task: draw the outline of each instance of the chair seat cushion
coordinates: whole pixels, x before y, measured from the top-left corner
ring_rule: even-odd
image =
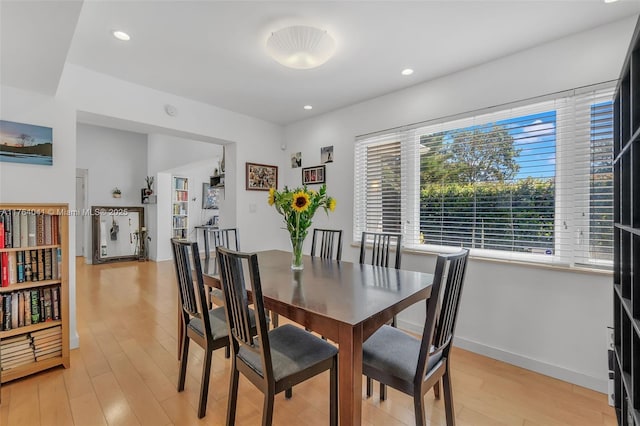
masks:
[[[384,325],[363,343],[363,364],[384,372],[407,382],[413,382],[417,367],[421,341],[418,339],[396,328],[386,325]],[[427,372],[431,370],[438,362],[442,357],[442,352],[429,357],[427,365]]]
[[[228,336],[228,331],[224,307],[220,307],[209,310],[209,317],[213,338],[216,339],[222,338]],[[188,326],[199,334],[204,336],[204,324],[200,318],[192,318],[189,322]]]
[[[321,339],[302,329],[289,324],[285,324],[269,332],[269,339],[275,382],[284,378],[305,370],[310,367],[331,358],[337,354],[338,350],[335,346]],[[245,347],[241,347],[239,351],[238,356],[257,373],[263,376],[261,359],[258,353],[253,352]]]

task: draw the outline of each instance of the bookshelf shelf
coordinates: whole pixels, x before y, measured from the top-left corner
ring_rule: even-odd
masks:
[[[31,325],[29,326],[25,326],[14,329],[9,330],[0,332],[0,339],[4,339],[15,336],[41,330],[50,328],[62,325],[62,320],[56,320],[54,321],[49,321]]]
[[[29,289],[50,286],[61,283],[61,279],[55,280],[48,280],[33,282],[24,282],[20,283],[12,284],[6,287],[0,287],[0,294]],[[0,336],[3,334],[0,332]]]
[[[0,206],[0,226],[2,233],[0,253],[0,354],[4,367],[22,362],[29,362],[0,371],[0,385],[57,366],[70,367],[69,328],[69,204],[1,204]],[[33,351],[34,358],[38,350],[62,354],[51,358],[38,361],[21,360]],[[40,352],[43,357],[51,354]],[[45,335],[51,336],[48,340],[44,340]],[[24,341],[24,348],[16,348],[22,345]],[[7,315],[7,306],[11,312]]]
[[[189,178],[176,176],[172,176],[172,237],[179,238],[187,238],[189,233]]]

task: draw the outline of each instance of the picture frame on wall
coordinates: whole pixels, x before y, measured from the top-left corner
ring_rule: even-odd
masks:
[[[326,182],[326,168],[325,164],[320,166],[308,167],[302,169],[302,184],[305,185],[322,184]]]
[[[5,162],[29,164],[42,165],[53,165],[52,149],[53,143],[53,128],[28,124],[3,120],[0,120],[0,150],[0,162]]]
[[[277,166],[246,162],[246,190],[250,190],[267,191],[271,188],[277,188],[278,180],[278,168]]]
[[[218,191],[216,187],[212,186],[208,183],[203,183],[202,208],[203,209],[218,209]]]

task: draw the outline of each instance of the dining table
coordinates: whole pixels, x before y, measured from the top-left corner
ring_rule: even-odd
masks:
[[[291,270],[291,252],[275,250],[257,252],[261,284],[265,308],[305,327],[335,342],[339,347],[338,366],[339,421],[342,426],[361,425],[362,396],[362,343],[379,328],[388,322],[397,314],[412,305],[429,298],[433,279],[432,274],[371,265],[331,260],[316,257],[304,256],[304,270]],[[214,273],[213,263],[215,259],[203,262],[203,277],[206,285],[221,288],[219,276]]]

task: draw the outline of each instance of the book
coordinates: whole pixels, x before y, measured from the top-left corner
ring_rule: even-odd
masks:
[[[11,305],[12,307],[11,297],[11,293],[3,295],[4,315],[3,324],[4,322],[4,330],[10,330],[12,325],[12,317],[11,319],[12,312]]]
[[[7,370],[35,362],[35,356],[33,353],[31,354],[24,357],[26,358],[17,360],[4,362],[2,364],[2,369],[3,371]]]
[[[5,248],[5,231],[4,216],[1,211],[0,214],[0,248]]]
[[[0,347],[4,347],[7,345],[24,342],[25,341],[29,341],[31,340],[29,336],[25,334],[21,335],[20,335],[8,338],[5,338],[0,341]]]
[[[13,329],[18,328],[19,320],[19,299],[17,294],[15,293],[11,293],[11,328]]]
[[[61,353],[62,349],[61,345],[58,345],[58,346],[46,348],[41,350],[38,350],[34,351],[35,356],[37,357],[45,355],[52,353]]]
[[[36,337],[32,338],[35,347],[53,341],[61,340],[63,334],[59,333],[58,334],[54,334],[46,336]]]
[[[24,294],[22,291],[18,292],[17,291],[18,307],[18,327],[21,327],[25,326],[25,303]]]
[[[37,253],[37,259],[38,277],[38,281],[42,281],[45,280],[44,256],[44,249],[40,249],[36,251]]]
[[[2,220],[4,224],[4,247],[11,248],[13,240],[12,237],[12,216],[10,210],[4,210],[2,213]]]
[[[35,348],[36,353],[40,353],[46,350],[52,349],[61,349],[62,345],[62,341],[61,337],[57,340],[55,340],[44,343],[42,343],[38,345],[34,345],[34,350]]]
[[[31,258],[31,254],[30,250],[26,250],[23,252],[24,256],[24,273],[25,279],[23,281],[28,282],[32,281]]]
[[[28,247],[28,218],[27,214],[24,213],[26,212],[21,211],[19,217],[20,215],[20,247]]]
[[[24,251],[19,251],[17,252],[16,253],[16,265],[17,283],[21,283],[25,281],[25,277],[24,256]]]
[[[51,245],[53,240],[52,235],[52,216],[47,214],[48,215],[44,215],[44,244],[47,245]]]
[[[36,245],[36,215],[33,213],[29,213],[27,216],[28,239],[28,243],[27,246],[30,247],[35,247]]]
[[[58,279],[60,278],[58,268],[57,248],[53,248],[49,251],[51,251],[51,271],[52,279]]]
[[[0,331],[4,331],[4,297],[1,293],[0,296]],[[0,340],[0,349],[2,346],[2,340]],[[0,350],[0,355],[1,353],[1,348]]]
[[[48,249],[44,249],[43,251],[44,257],[44,278],[45,280],[49,280],[53,279],[52,276],[52,250]]]
[[[20,223],[20,211],[16,210],[11,210],[12,220],[12,228],[13,234],[12,247],[16,248],[20,246],[21,232]]]
[[[31,333],[31,337],[34,338],[46,336],[51,335],[60,334],[61,336],[62,330],[61,326],[56,326],[49,328],[45,329],[36,331]]]
[[[3,252],[0,254],[1,260],[1,267],[0,265],[1,271],[1,283],[2,281],[1,287],[5,287],[9,286],[9,253],[7,252]]]
[[[31,278],[34,282],[39,280],[38,277],[39,279],[38,263],[37,250],[32,250],[30,251],[31,261]]]
[[[44,214],[37,214],[36,217],[36,244],[37,246],[41,246],[45,244],[44,232],[45,232],[44,218]]]
[[[33,348],[30,343],[27,341],[18,345],[14,345],[9,347],[2,347],[0,356],[4,360],[11,357],[18,356],[26,352],[33,351]]]
[[[34,349],[31,347],[24,347],[20,351],[16,351],[9,353],[2,357],[2,362],[4,363],[14,361],[31,357],[34,355]]]
[[[15,252],[9,252],[8,255],[8,269],[9,285],[16,284],[18,276],[17,275],[17,253]]]
[[[36,324],[40,322],[40,313],[39,294],[39,290],[35,289],[30,290],[31,310],[31,320],[32,324]]]
[[[28,326],[32,324],[31,309],[31,297],[30,290],[25,290],[21,293],[23,293],[24,301],[24,326]]]
[[[62,356],[62,351],[60,350],[61,351],[51,353],[44,355],[35,356],[37,361],[41,361],[43,360],[57,357]]]
[[[52,219],[52,244],[56,245],[60,244],[59,227],[59,216],[53,214]]]
[[[52,321],[53,319],[52,301],[51,292],[51,288],[48,287],[43,289],[44,307],[44,320],[47,321]]]
[[[57,274],[55,278],[56,279],[61,279],[62,277],[62,249],[58,247],[59,248],[54,249],[56,252]]]
[[[53,314],[52,316],[53,320],[59,320],[60,318],[60,313],[59,294],[60,288],[58,287],[53,287],[52,290],[52,308]]]

